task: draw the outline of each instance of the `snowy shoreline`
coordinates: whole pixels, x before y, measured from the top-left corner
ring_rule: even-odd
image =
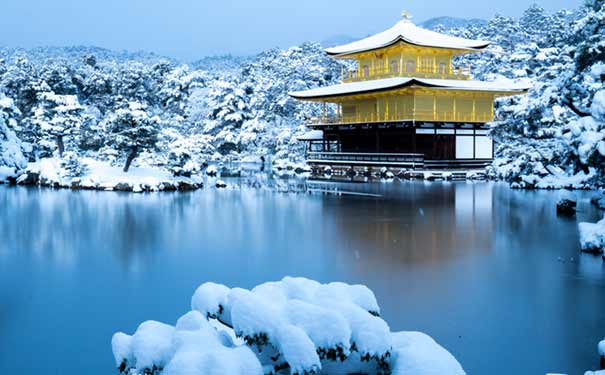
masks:
[[[119,167],[112,166],[107,163],[88,158],[82,160],[85,171],[80,177],[68,177],[61,165],[61,159],[55,158],[48,158],[34,163],[30,163],[24,172],[16,176],[7,176],[2,180],[14,185],[27,186],[37,186],[78,190],[89,190],[135,192],[156,192],[190,191],[200,189],[205,185],[202,176],[180,177],[173,176],[169,171],[148,167],[133,167],[126,173]]]

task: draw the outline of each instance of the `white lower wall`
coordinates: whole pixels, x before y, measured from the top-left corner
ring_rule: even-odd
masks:
[[[473,154],[473,150],[474,146],[473,141],[473,136],[456,136],[456,159],[472,159],[474,155]]]
[[[477,136],[475,139],[475,158],[480,159],[491,159],[493,152],[493,143],[492,139],[486,136]]]

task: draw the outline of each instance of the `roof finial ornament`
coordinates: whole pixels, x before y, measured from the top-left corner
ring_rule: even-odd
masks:
[[[405,9],[402,13],[402,17],[404,21],[411,22],[412,18],[412,16],[410,12],[406,10]]]

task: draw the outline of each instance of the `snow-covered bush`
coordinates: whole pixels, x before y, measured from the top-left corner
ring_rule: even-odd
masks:
[[[177,374],[207,373],[210,363],[216,374],[370,374],[400,374],[419,375],[442,374],[463,375],[464,371],[455,358],[426,335],[415,332],[391,333],[387,323],[379,317],[380,310],[373,293],[365,286],[340,283],[321,284],[308,279],[286,277],[281,281],[262,284],[250,290],[229,287],[213,283],[205,283],[197,289],[191,300],[192,310],[179,319],[175,327],[157,322],[144,322],[132,336],[117,332],[111,342],[119,372],[131,374]]]
[[[63,177],[79,177],[83,175],[87,172],[87,167],[82,162],[79,155],[75,152],[71,151],[68,151],[63,154],[61,161],[61,166],[63,173]]]

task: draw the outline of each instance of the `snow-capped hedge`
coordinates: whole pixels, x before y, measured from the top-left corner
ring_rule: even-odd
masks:
[[[231,375],[246,374],[397,374],[402,375],[465,374],[455,358],[428,336],[417,332],[405,332],[391,333],[388,324],[379,316],[380,310],[373,292],[364,286],[339,283],[322,284],[308,279],[286,277],[281,281],[262,284],[250,290],[229,287],[213,283],[205,283],[198,288],[192,298],[190,311],[178,320],[175,326],[151,321],[142,323],[132,336],[119,332],[112,337],[112,348],[119,372],[131,374],[158,374],[173,375],[206,373]]]

